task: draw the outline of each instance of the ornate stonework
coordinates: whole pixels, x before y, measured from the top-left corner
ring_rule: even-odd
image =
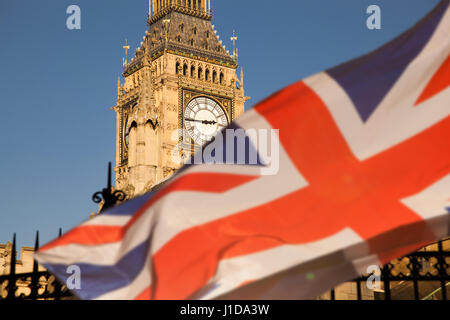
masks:
[[[20,251],[20,260],[16,260],[16,274],[32,272],[33,268],[33,261],[34,248],[30,247],[22,247]],[[12,250],[12,246],[11,242],[4,244],[0,244],[0,275],[9,274],[10,270],[10,265]],[[39,266],[40,271],[44,270],[43,266]],[[17,255],[17,251],[15,254]]]
[[[194,98],[207,98],[219,105],[230,122],[244,112],[244,104],[249,98],[245,96],[242,67],[239,78],[236,73],[238,66],[235,57],[231,56],[222,44],[211,22],[212,17],[206,0],[196,1],[153,1],[153,12],[148,19],[148,29],[139,48],[130,62],[124,61],[123,77],[125,82],[118,81],[117,104],[113,108],[117,115],[116,154],[116,187],[125,191],[130,199],[149,190],[172,175],[182,164],[177,157],[177,148],[180,141],[179,130],[186,129],[185,108]],[[198,141],[183,141],[184,145],[191,144],[193,153],[201,147]]]

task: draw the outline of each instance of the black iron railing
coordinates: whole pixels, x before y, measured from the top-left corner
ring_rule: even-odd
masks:
[[[32,271],[27,273],[16,273],[16,267],[17,263],[16,256],[16,236],[14,233],[10,255],[10,269],[9,274],[0,276],[0,300],[49,300],[72,299],[76,299],[76,297],[72,295],[65,285],[61,284],[53,275],[46,271],[39,271],[39,265],[34,259]],[[39,233],[37,231],[34,249],[36,252],[39,247]],[[58,235],[61,236],[61,229]]]
[[[9,261],[10,267],[9,274],[5,275],[0,275],[0,300],[4,299],[13,300],[19,299],[22,300],[49,300],[72,299],[78,299],[68,289],[66,285],[59,282],[53,275],[46,271],[39,270],[39,265],[36,260],[33,260],[33,267],[31,272],[23,273],[17,273],[16,270],[17,261],[16,257],[17,253],[16,246],[16,236],[14,233]],[[112,186],[112,166],[110,162],[108,168],[107,183],[107,187],[93,195],[92,200],[100,206],[99,214],[125,200],[127,196],[122,190],[114,190]],[[36,235],[34,250],[36,252],[39,247],[39,230]],[[60,228],[58,235],[60,238],[63,232]]]
[[[346,284],[354,287],[352,291],[356,292],[354,300],[361,300],[368,299],[368,294],[363,294],[363,290],[371,293],[371,298],[375,300],[448,300],[450,289],[450,239],[444,239],[412,254],[395,260],[381,267],[379,276],[380,288],[372,290],[367,290],[367,283],[373,281],[375,273],[365,275]],[[339,289],[333,289],[326,295],[321,296],[321,299],[340,300]]]
[[[374,274],[365,275],[345,284],[354,286],[355,296],[351,298],[343,298],[339,293],[339,288],[331,290],[328,295],[322,295],[319,299],[344,300],[362,300],[366,299],[383,300],[448,300],[450,289],[450,244],[444,250],[444,245],[449,243],[450,239],[440,241],[417,252],[391,262],[380,268],[379,280],[382,288],[368,291],[366,284]],[[66,285],[61,283],[47,271],[39,271],[39,266],[35,260],[32,272],[26,273],[16,273],[16,238],[14,234],[12,244],[9,274],[0,276],[0,299],[19,300],[47,300],[78,299],[68,289]],[[35,251],[39,246],[39,233],[36,234]],[[371,293],[370,297],[366,296],[367,291]]]

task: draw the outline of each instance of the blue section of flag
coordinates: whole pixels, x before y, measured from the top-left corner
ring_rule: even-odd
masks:
[[[222,137],[222,144],[216,142],[215,138],[204,146],[203,147],[200,154],[198,151],[195,156],[190,159],[190,164],[186,165],[177,172],[181,172],[187,169],[192,165],[207,164],[219,164],[244,165],[267,166],[262,161],[257,149],[246,133],[245,130],[233,123],[231,123],[228,127],[216,135]],[[233,146],[234,155],[229,155],[227,158],[227,143],[226,134],[227,134],[226,130],[234,130],[234,132],[242,131],[245,135],[245,139],[234,137]],[[208,155],[210,155],[212,159],[208,159]],[[218,156],[221,152],[222,156]],[[244,150],[244,152],[240,151]]]
[[[450,207],[447,207],[446,209],[450,214]]]
[[[423,49],[431,37],[437,27],[450,3],[448,0],[444,0],[414,27],[374,52],[331,69],[327,73],[338,82],[341,87],[346,91],[354,104],[361,118],[365,122],[371,116],[377,107],[407,67],[419,54]]]
[[[94,299],[106,293],[119,289],[128,285],[137,277],[142,270],[148,258],[150,243],[148,239],[141,244],[129,252],[114,265],[109,265],[105,266],[82,263],[75,263],[81,269],[81,289],[73,290],[75,294],[83,299]],[[44,267],[52,273],[58,275],[60,280],[66,284],[68,280],[72,275],[66,272],[69,265],[53,264],[44,264]]]
[[[231,123],[226,129],[221,131],[216,137],[220,135],[222,139],[222,144],[214,144],[214,140],[208,144],[204,146],[203,151],[207,150],[208,146],[215,145],[216,147],[211,153],[212,157],[218,158],[216,151],[220,151],[222,155],[221,159],[224,164],[231,164],[252,165],[263,166],[265,165],[262,161],[257,149],[250,140],[244,129],[238,126],[234,123]],[[246,139],[239,138],[238,136],[234,137],[233,141],[228,141],[227,138],[227,130],[233,130],[237,135],[240,131],[245,138]],[[233,145],[233,154],[227,156],[227,143],[231,142]],[[211,163],[205,158],[203,163]]]

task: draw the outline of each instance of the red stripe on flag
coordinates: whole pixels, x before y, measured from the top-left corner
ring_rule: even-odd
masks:
[[[415,104],[416,106],[432,97],[447,88],[450,84],[450,54],[445,61],[440,67],[439,69],[434,75],[418,99]]]
[[[85,225],[76,228],[70,231],[60,238],[44,246],[39,249],[40,252],[44,252],[56,247],[70,244],[87,245],[91,246],[117,242],[123,238],[123,228],[116,226],[95,226]]]

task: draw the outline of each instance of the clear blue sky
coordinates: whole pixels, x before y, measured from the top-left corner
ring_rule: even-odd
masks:
[[[102,0],[42,0],[38,1],[0,0],[0,103],[1,107],[0,196],[0,243],[6,243],[16,231],[20,245],[33,245],[35,230],[41,230],[41,245],[56,236],[60,226],[66,231],[86,219],[96,206],[91,200],[92,194],[105,186],[107,161],[115,161],[115,115],[109,108],[115,104],[117,78],[120,74],[123,54],[122,45],[126,37],[134,52],[146,30],[147,0],[120,1]],[[262,0],[211,0],[214,12],[213,23],[227,47],[232,47],[229,39],[233,30],[237,30],[240,62],[244,67],[246,94],[252,97],[248,108],[275,91],[295,81],[338,64],[372,50],[410,27],[437,4],[440,0],[290,0],[284,1]],[[82,31],[69,31],[66,27],[66,8],[72,4],[80,5],[82,12]],[[371,31],[366,28],[366,8],[373,3],[382,8],[382,30]]]

